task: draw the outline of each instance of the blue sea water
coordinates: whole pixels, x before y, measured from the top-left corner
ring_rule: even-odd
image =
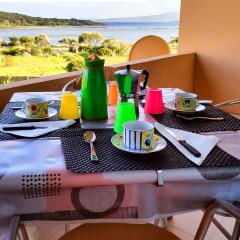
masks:
[[[10,36],[25,36],[23,35],[35,36],[43,33],[48,35],[51,44],[59,44],[59,40],[66,36],[73,37],[78,37],[81,33],[86,32],[101,32],[105,38],[116,38],[125,41],[129,43],[133,43],[143,36],[150,35],[156,35],[161,37],[168,41],[175,37],[177,37],[179,32],[179,27],[178,22],[172,22],[168,23],[156,22],[106,22],[105,26],[79,27],[38,27],[20,28],[0,29],[0,38],[2,38],[7,42]]]

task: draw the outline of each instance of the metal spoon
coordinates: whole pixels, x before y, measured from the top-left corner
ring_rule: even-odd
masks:
[[[176,117],[186,120],[187,120],[191,121],[190,120],[200,119],[214,121],[223,121],[224,119],[224,117],[203,117],[199,116],[195,117],[187,117],[177,114],[176,113]]]
[[[198,100],[199,104],[212,104],[214,102],[211,100],[199,100],[199,102]]]
[[[85,142],[90,143],[91,155],[91,159],[94,163],[98,163],[98,160],[95,149],[93,145],[93,143],[96,139],[96,136],[94,132],[92,131],[86,131],[84,134],[84,138]]]

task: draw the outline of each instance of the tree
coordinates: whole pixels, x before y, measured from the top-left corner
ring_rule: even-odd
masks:
[[[114,56],[114,52],[109,48],[105,47],[101,47],[100,50],[99,48],[97,54],[100,56]]]
[[[114,38],[108,38],[110,39],[105,39],[102,45],[104,48],[108,48],[112,50],[115,54],[119,55],[123,55],[127,54],[130,48],[130,45],[128,43],[121,41],[118,40]]]
[[[83,44],[85,40],[83,36],[83,34],[81,34],[78,39],[79,43],[79,44]]]
[[[77,38],[69,37],[65,37],[59,41],[60,43],[67,44],[69,46],[69,50],[70,52],[74,52],[77,53],[78,51],[78,49],[79,45],[78,40]]]
[[[83,59],[80,57],[81,58],[77,58],[73,59],[67,64],[66,69],[68,72],[77,71],[82,68],[84,67]]]
[[[176,37],[172,39],[169,43],[170,44],[172,44],[174,46],[178,46],[178,37]]]
[[[20,46],[12,46],[14,47],[7,48],[7,49],[3,51],[3,54],[7,55],[18,56],[22,55],[23,53],[23,48]]]
[[[92,32],[91,38],[91,42],[94,46],[99,45],[104,39],[104,35],[103,37],[102,33],[94,32],[93,34]]]
[[[78,49],[79,45],[78,40],[77,38],[69,37],[65,37],[59,41],[60,43],[67,44],[69,48],[69,52],[73,52],[77,53],[78,51]]]
[[[9,37],[10,42],[9,43],[10,46],[19,46],[20,44],[19,38],[15,36],[10,36],[12,37]]]
[[[30,54],[33,56],[41,56],[42,54],[41,48],[40,48],[36,46],[32,46],[30,50]]]
[[[64,37],[63,39],[59,40],[59,43],[61,43],[69,45],[78,43],[78,39],[77,38],[69,37]]]
[[[103,41],[104,37],[101,33],[95,32],[86,32],[82,33],[79,37],[79,43],[84,43],[88,45],[95,45],[93,46],[101,45],[99,44]]]
[[[128,43],[121,41],[119,43],[119,47],[116,53],[116,54],[121,56],[123,55],[127,55],[129,54],[130,46]]]
[[[35,37],[35,43],[39,46],[44,47],[49,45],[49,40],[48,36],[44,34],[41,34]]]
[[[1,47],[4,43],[4,41],[1,37],[0,39],[0,45]]]
[[[28,36],[21,36],[23,37],[19,37],[21,38],[19,39],[21,44],[24,45],[34,45],[35,41],[34,37]]]
[[[53,53],[53,52],[52,48],[48,46],[49,47],[44,47],[42,50],[43,54],[47,56],[54,54]]]

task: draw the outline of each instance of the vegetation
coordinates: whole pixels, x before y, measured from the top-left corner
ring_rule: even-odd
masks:
[[[60,57],[52,56],[47,57],[41,56],[32,56],[28,57],[18,56],[3,56],[2,59],[2,67],[0,67],[0,76],[11,76],[9,77],[18,76],[35,76],[33,77],[41,76],[54,75],[52,74],[62,73],[66,72],[65,68],[68,62],[67,61],[64,57],[58,56]]]
[[[106,38],[100,33],[88,33],[90,32],[81,34],[78,38],[67,37],[67,36],[60,40],[61,45],[57,46],[53,46],[49,44],[49,40],[47,35],[43,34],[34,37],[32,36],[23,36],[19,37],[13,36],[9,37],[9,42],[7,43],[0,38],[0,84],[27,78],[28,77],[34,77],[51,75],[61,73],[75,71],[83,68],[84,63],[84,59],[89,57],[89,55],[95,54],[100,56],[105,59],[105,65],[113,64],[127,61],[128,57],[127,57],[131,46],[127,43],[118,40],[113,38]],[[176,51],[176,42],[171,41],[170,46],[174,54]]]
[[[104,35],[103,37],[102,33],[94,32],[84,32],[86,33],[82,33],[79,37],[79,42],[80,44],[84,44],[88,45],[95,46],[99,45],[104,39]]]
[[[179,40],[177,36],[176,38],[174,38],[169,42],[170,46],[175,47],[176,47],[177,49],[178,45]]]
[[[19,80],[23,79],[27,79],[27,77],[32,77],[45,76],[68,72],[67,71],[66,68],[69,62],[65,56],[51,56],[47,57],[41,56],[32,56],[28,57],[18,56],[0,56],[0,82],[1,84],[1,79],[10,81],[19,79]],[[128,57],[126,56],[115,56],[111,57],[104,57],[105,61],[105,65],[114,64],[127,61]],[[76,54],[72,54],[72,58],[77,57]]]
[[[12,79],[17,81],[17,76],[25,77],[29,76],[32,77],[43,76],[66,72],[67,71],[75,71],[83,68],[84,62],[84,58],[88,58],[92,54],[97,54],[106,60],[106,64],[111,64],[126,61],[128,52],[130,48],[129,44],[113,39],[105,39],[101,33],[84,33],[79,36],[79,38],[65,37],[58,41],[62,44],[58,46],[51,46],[47,35],[43,34],[34,37],[32,36],[23,36],[19,37],[13,36],[9,37],[9,42],[6,43],[0,39],[0,82],[8,82]],[[114,46],[109,46],[114,42]]]
[[[74,26],[95,25],[103,25],[102,23],[90,21],[91,20],[80,20],[72,18],[73,19],[67,19],[49,18],[33,17],[26,15],[15,13],[6,12],[0,11],[0,28],[6,28],[16,26]]]

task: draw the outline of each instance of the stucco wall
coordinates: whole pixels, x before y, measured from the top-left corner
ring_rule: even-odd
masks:
[[[113,81],[112,75],[116,70],[121,68],[126,68],[126,64],[130,64],[132,69],[137,69],[141,70],[145,69],[150,72],[149,78],[148,85],[155,88],[159,87],[172,88],[179,88],[185,91],[192,92],[193,90],[193,73],[195,54],[193,53],[187,53],[183,54],[165,55],[162,56],[132,61],[130,62],[119,64],[109,66],[109,75],[108,79],[112,79]]]
[[[179,53],[190,51],[196,52],[194,78],[194,91],[198,93],[201,98],[210,98],[216,103],[236,98],[240,98],[240,0],[182,0],[181,11],[179,46]],[[240,114],[240,106],[237,106],[228,110]]]

